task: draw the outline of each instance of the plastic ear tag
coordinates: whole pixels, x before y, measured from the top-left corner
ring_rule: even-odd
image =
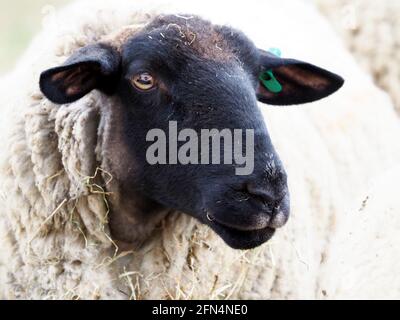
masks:
[[[271,48],[267,51],[275,55],[276,56],[281,57],[281,50],[278,48]]]
[[[269,70],[262,73],[261,74],[259,78],[262,83],[267,90],[273,93],[278,93],[282,91],[282,86],[274,76],[272,70]]]
[[[272,70],[267,70],[260,74],[259,78],[264,87],[269,91],[273,93],[278,93],[282,91],[282,86],[279,82],[275,77]],[[277,48],[272,48],[267,51],[279,57],[281,56],[281,51]]]

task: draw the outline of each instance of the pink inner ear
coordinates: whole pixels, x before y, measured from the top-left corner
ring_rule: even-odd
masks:
[[[284,66],[274,69],[274,73],[278,80],[283,77],[284,84],[286,78],[289,82],[296,83],[300,86],[305,87],[311,87],[315,89],[323,89],[329,86],[330,82],[327,78],[319,75],[318,73],[308,70],[296,65],[292,65],[288,66]]]
[[[51,81],[58,81],[65,77],[66,71],[62,71],[64,72],[59,72],[51,76]]]
[[[94,88],[97,81],[96,77],[99,70],[94,66],[86,66],[82,65],[71,69],[58,72],[56,74],[52,75],[51,79],[60,89],[64,90],[66,95],[70,96],[74,96],[79,94],[82,92],[90,90]]]
[[[79,93],[81,89],[80,87],[76,86],[71,86],[66,89],[66,94],[69,96],[73,96],[79,94]]]
[[[56,74],[52,75],[51,80],[55,82],[60,82],[65,87],[72,85],[74,82],[79,81],[79,79],[81,75],[81,68],[77,67],[79,68],[74,69],[57,72]]]
[[[94,76],[88,73],[82,73],[84,74],[79,74],[78,78],[72,84],[67,87],[66,88],[66,95],[71,96],[77,95],[83,92],[87,92],[91,90],[96,87],[97,80]]]
[[[308,70],[302,66],[294,65],[287,65],[272,69],[276,80],[282,85],[282,92],[277,93],[273,93],[266,89],[260,82],[257,90],[257,94],[261,95],[266,99],[271,99],[278,98],[284,96],[297,96],[301,95],[302,90],[307,89],[311,89],[317,91],[322,91],[327,88],[330,84],[329,79],[323,76],[312,70]]]

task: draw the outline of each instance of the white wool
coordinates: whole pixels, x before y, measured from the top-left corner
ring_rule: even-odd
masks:
[[[0,259],[0,291],[5,298],[81,298],[85,299],[100,298],[318,298],[350,297],[348,283],[341,280],[347,268],[355,268],[350,280],[360,288],[381,297],[390,296],[400,288],[400,282],[391,274],[395,269],[388,265],[400,260],[394,246],[384,245],[396,239],[395,230],[370,218],[382,197],[362,221],[367,231],[358,231],[358,219],[345,219],[346,213],[352,207],[370,179],[383,173],[400,160],[400,146],[396,141],[400,134],[400,123],[387,96],[374,86],[369,79],[359,68],[325,21],[311,5],[298,1],[215,1],[163,3],[121,0],[117,1],[79,2],[58,13],[54,27],[45,30],[35,39],[13,74],[2,110],[8,114],[1,121],[1,193],[3,206],[0,215],[0,238],[2,249]],[[112,98],[106,98],[94,91],[75,103],[59,107],[42,96],[38,88],[38,77],[41,71],[61,63],[77,48],[110,36],[126,25],[141,25],[150,18],[146,13],[166,12],[199,14],[217,23],[227,23],[244,31],[260,48],[279,47],[285,56],[302,59],[332,70],[346,78],[345,86],[333,96],[308,106],[272,107],[260,104],[273,141],[287,169],[292,206],[292,214],[288,223],[271,241],[256,249],[245,251],[236,251],[227,247],[209,228],[180,213],[169,214],[141,248],[132,252],[117,253],[107,228],[107,194],[93,192],[94,182],[106,188],[107,173],[95,170],[104,162],[101,151],[102,131],[107,122],[103,107],[116,101]],[[376,232],[380,232],[385,240],[374,246]],[[396,216],[383,210],[382,215],[395,220]],[[354,227],[357,237],[345,237]],[[373,254],[375,250],[384,251],[378,260]],[[370,277],[371,270],[380,270],[375,277]],[[362,273],[355,267],[363,263]]]
[[[400,176],[400,166],[391,169],[371,181],[366,192],[360,198],[355,207],[347,212],[342,218],[344,227],[339,229],[328,254],[327,267],[324,271],[323,284],[327,296],[343,299],[398,299],[400,295],[400,277],[399,273],[400,265],[398,248],[399,240],[398,231],[400,227],[399,213],[400,209],[400,199],[398,195]],[[353,259],[356,252],[358,259]]]
[[[400,2],[395,0],[368,1],[358,0],[333,0],[327,1],[317,0],[313,0],[327,17],[335,28],[344,39],[346,45],[355,56],[362,67],[372,75],[377,84],[388,92],[394,101],[397,111],[400,112],[400,94],[399,90],[400,82],[400,10]]]

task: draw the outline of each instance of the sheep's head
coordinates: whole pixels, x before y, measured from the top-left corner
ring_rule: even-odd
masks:
[[[118,182],[120,202],[112,207],[110,227],[115,238],[127,241],[138,238],[137,224],[151,219],[167,209],[179,210],[192,216],[211,227],[229,245],[235,248],[252,248],[270,239],[275,229],[283,226],[289,217],[289,196],[285,171],[273,146],[256,100],[273,105],[285,105],[305,103],[323,98],[340,88],[343,82],[339,76],[310,64],[295,60],[283,59],[259,49],[242,33],[226,26],[216,26],[197,17],[171,16],[159,16],[144,28],[128,37],[118,47],[103,43],[89,45],[77,51],[61,66],[43,72],[40,81],[41,90],[51,101],[61,104],[73,102],[95,89],[116,97],[116,103],[108,113],[111,117],[103,152],[114,178]],[[203,139],[204,129],[218,129],[212,135],[223,136],[221,149],[215,152]],[[178,133],[178,142],[173,140]]]

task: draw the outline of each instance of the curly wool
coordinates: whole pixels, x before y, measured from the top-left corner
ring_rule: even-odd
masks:
[[[374,251],[365,252],[366,244],[375,239],[375,234],[355,229],[353,235],[348,234],[355,222],[344,219],[345,213],[364,190],[369,178],[379,175],[400,160],[400,146],[392,142],[400,133],[400,124],[387,97],[370,83],[367,76],[360,71],[321,16],[310,6],[285,0],[278,4],[273,1],[238,3],[229,3],[231,10],[220,17],[215,6],[227,6],[224,2],[213,3],[214,12],[208,12],[206,5],[178,1],[162,10],[160,4],[146,4],[151,10],[140,8],[145,4],[131,1],[95,2],[80,2],[64,10],[57,18],[59,28],[44,31],[34,42],[11,77],[18,86],[12,90],[2,90],[5,114],[1,121],[2,150],[1,157],[1,193],[3,206],[0,215],[0,231],[2,250],[0,254],[0,291],[3,298],[56,299],[140,299],[159,298],[163,299],[294,298],[333,298],[345,296],[349,289],[355,296],[362,291],[364,296],[394,297],[397,292],[386,287],[400,288],[400,283],[386,274],[391,270],[387,267],[396,257],[396,251],[390,246],[379,248],[386,251],[384,258],[377,260]],[[289,222],[271,241],[256,249],[245,251],[236,251],[227,247],[210,229],[185,215],[174,213],[167,216],[140,248],[117,252],[107,227],[108,208],[107,204],[109,173],[103,170],[107,161],[102,152],[102,142],[113,104],[119,101],[94,91],[75,103],[58,107],[43,97],[38,88],[37,79],[42,70],[61,63],[77,48],[104,39],[111,42],[123,27],[144,25],[155,13],[168,11],[198,13],[219,23],[229,23],[243,30],[263,49],[272,45],[282,48],[286,56],[294,56],[334,70],[346,78],[346,86],[334,96],[306,107],[274,108],[260,105],[275,145],[287,169],[292,200],[292,215]],[[355,273],[351,287],[339,280],[343,273],[336,270],[339,257],[343,263],[343,271],[364,262],[366,270],[379,269],[385,275],[374,278],[373,285],[364,282],[367,272]],[[282,22],[282,16],[286,22],[278,35],[272,28]],[[265,33],[260,33],[253,21],[263,21]],[[267,9],[275,13],[266,22],[263,13]],[[365,224],[379,227],[374,219],[365,218]],[[352,248],[351,255],[341,252],[347,245]],[[316,42],[325,46],[315,47]],[[391,232],[389,239],[396,238]]]

